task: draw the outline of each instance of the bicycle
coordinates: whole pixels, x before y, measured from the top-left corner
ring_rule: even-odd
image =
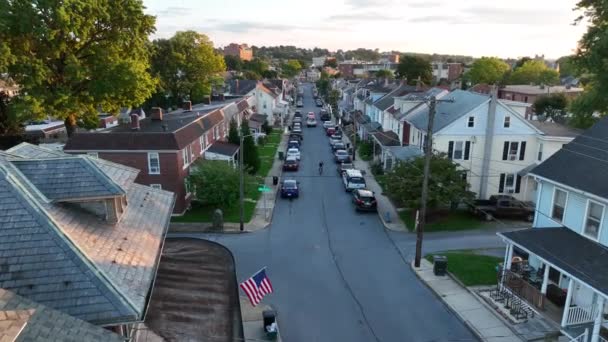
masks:
[[[319,164],[319,175],[322,175],[323,171],[323,164],[321,161]]]

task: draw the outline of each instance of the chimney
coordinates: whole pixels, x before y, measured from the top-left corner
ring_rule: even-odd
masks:
[[[136,131],[140,129],[139,119],[139,115],[135,113],[132,113],[131,116],[131,130]]]
[[[192,105],[191,101],[184,101],[182,107],[183,110],[187,111],[191,111],[192,109]]]
[[[211,96],[207,95],[208,96],[205,96],[202,102],[205,104],[211,104]]]
[[[158,107],[153,107],[152,109],[151,120],[155,120],[162,121],[163,119],[163,112],[162,108]]]

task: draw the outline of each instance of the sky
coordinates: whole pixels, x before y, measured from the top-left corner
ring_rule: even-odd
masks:
[[[571,25],[580,13],[573,11],[577,0],[332,0],[170,0],[143,0],[147,13],[157,16],[157,30],[152,38],[168,38],[177,31],[194,30],[208,35],[217,48],[234,42],[260,46],[291,45],[307,48],[319,47],[331,50],[364,48],[408,52],[449,54],[460,55],[509,57],[514,58],[544,54],[549,59],[574,53],[578,41],[587,29],[585,24]]]

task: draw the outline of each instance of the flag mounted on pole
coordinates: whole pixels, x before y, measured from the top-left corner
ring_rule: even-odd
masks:
[[[265,295],[273,292],[272,284],[267,276],[265,271],[267,267],[265,267],[239,285],[241,287],[248,297],[251,303],[254,307],[259,304],[262,299]]]

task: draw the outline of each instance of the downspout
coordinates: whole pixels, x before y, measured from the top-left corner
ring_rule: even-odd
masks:
[[[488,113],[484,146],[484,150],[482,162],[481,177],[479,194],[479,198],[484,199],[488,197],[487,190],[488,192],[488,184],[490,172],[490,162],[494,136],[494,129],[497,104],[497,95],[498,89],[496,85],[494,85],[491,90],[491,94]]]

